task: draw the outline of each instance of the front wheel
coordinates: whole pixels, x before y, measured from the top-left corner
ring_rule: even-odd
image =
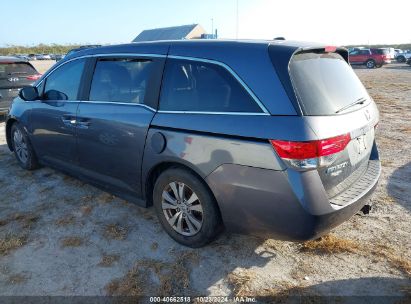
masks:
[[[368,60],[366,63],[366,67],[369,69],[371,69],[375,68],[376,64],[374,60]]]
[[[221,230],[222,226],[220,213],[216,202],[211,192],[202,180],[188,170],[177,168],[172,168],[162,173],[155,182],[153,193],[153,202],[159,220],[166,231],[174,240],[183,245],[194,248],[201,247],[214,240]]]
[[[19,164],[23,169],[30,170],[36,169],[38,166],[38,162],[27,135],[24,129],[17,122],[12,125],[11,132],[11,139],[14,152],[16,158]]]

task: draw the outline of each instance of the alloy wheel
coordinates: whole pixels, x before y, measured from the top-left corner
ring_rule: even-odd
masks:
[[[26,164],[28,159],[28,148],[22,133],[19,129],[16,129],[13,135],[13,138],[14,148],[17,156],[22,163]]]
[[[170,182],[165,188],[162,193],[162,201],[161,203],[163,212],[166,219],[170,226],[178,233],[185,236],[193,236],[199,232],[203,223],[203,210],[202,205],[196,193],[187,185],[181,182]]]

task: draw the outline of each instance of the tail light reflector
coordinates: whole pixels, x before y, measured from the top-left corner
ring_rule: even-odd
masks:
[[[346,134],[326,139],[310,141],[301,141],[303,142],[295,141],[271,140],[269,141],[279,156],[294,167],[307,168],[315,168],[325,164],[332,159],[332,155],[340,152],[344,150],[352,138],[349,133]]]
[[[42,75],[40,74],[36,74],[34,75],[30,75],[26,77],[27,80],[31,80],[34,81],[39,79]]]

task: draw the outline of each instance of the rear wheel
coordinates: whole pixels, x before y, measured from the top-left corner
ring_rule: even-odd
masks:
[[[30,170],[36,169],[38,166],[38,162],[31,145],[27,135],[24,129],[16,122],[12,125],[11,130],[11,140],[15,156],[19,164],[23,169]]]
[[[368,60],[366,63],[366,67],[369,69],[371,69],[375,68],[376,64],[374,60]]]
[[[399,63],[403,63],[406,62],[406,58],[403,56],[397,56],[397,58],[396,58]]]
[[[221,219],[218,207],[213,196],[208,188],[201,179],[187,170],[176,168],[164,171],[158,178],[154,186],[153,195],[153,202],[158,217],[163,227],[166,231],[174,240],[183,245],[194,248],[203,246],[215,239],[222,227]]]

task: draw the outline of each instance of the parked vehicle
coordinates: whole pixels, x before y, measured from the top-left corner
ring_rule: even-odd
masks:
[[[409,58],[408,58],[406,63],[409,65],[411,65],[411,57]]]
[[[388,59],[394,60],[396,56],[396,53],[394,48],[380,48],[381,50],[385,50],[385,52],[384,52],[387,56]]]
[[[406,50],[401,53],[397,55],[396,60],[401,63],[403,63],[407,62],[408,59],[411,58],[411,50]]]
[[[26,60],[15,57],[4,56],[0,56],[0,115],[3,115],[8,112],[11,102],[18,94],[19,90],[23,87],[33,84],[35,80],[39,79],[41,75],[37,72],[35,68]]]
[[[54,60],[58,61],[62,60],[65,56],[66,55],[58,54],[56,55],[55,56]]]
[[[42,60],[52,60],[51,55],[47,54],[42,54]]]
[[[298,241],[317,238],[343,222],[362,209],[377,183],[380,173],[380,163],[373,130],[379,119],[377,107],[348,63],[348,52],[342,48],[283,41],[251,42],[211,41],[163,41],[92,48],[76,52],[59,62],[32,87],[23,89],[13,103],[6,124],[7,143],[22,168],[30,170],[41,164],[55,167],[145,207],[154,205],[159,221],[170,236],[183,245],[194,247],[202,246],[214,239],[224,227],[231,231]]]
[[[29,60],[32,61],[37,60],[37,58],[35,54],[29,54],[28,57]]]
[[[385,49],[376,49],[372,48],[370,49],[362,48],[364,49],[358,49],[354,50],[349,53],[349,63],[352,65],[364,65],[370,69],[377,67],[381,67],[383,65],[391,62],[388,55],[388,51]]]
[[[401,49],[397,49],[393,50],[395,51],[395,58],[396,60],[397,56],[401,54],[402,52],[403,54],[403,50]]]

